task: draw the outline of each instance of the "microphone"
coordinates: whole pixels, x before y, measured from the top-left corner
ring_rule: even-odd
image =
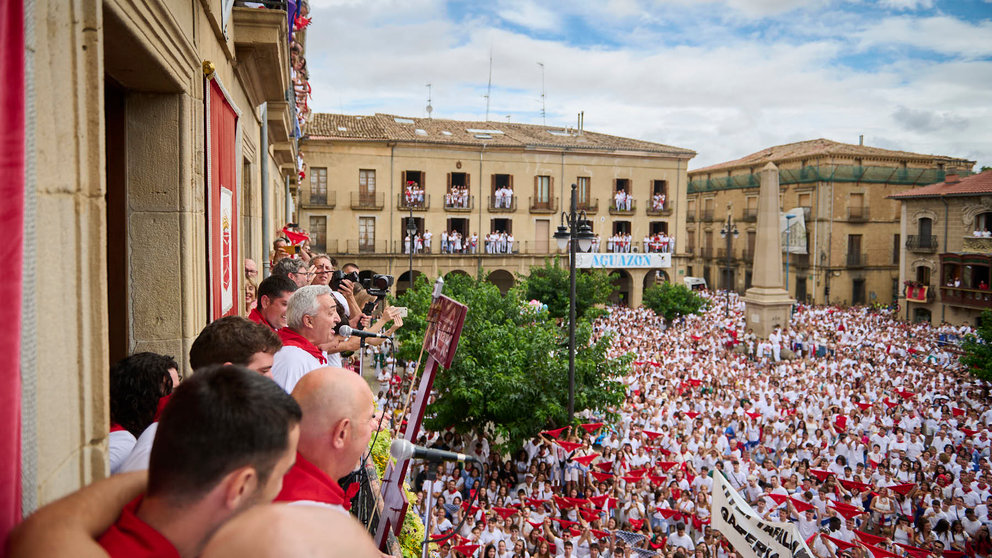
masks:
[[[345,337],[355,336],[361,338],[369,338],[392,339],[392,336],[390,336],[378,333],[368,332],[361,330],[354,329],[347,325],[341,325],[338,331],[338,334]]]
[[[406,440],[402,439],[395,439],[390,446],[390,452],[391,456],[399,461],[405,459],[413,458],[437,461],[455,461],[462,462],[471,461],[478,462],[476,457],[459,453],[417,446]]]

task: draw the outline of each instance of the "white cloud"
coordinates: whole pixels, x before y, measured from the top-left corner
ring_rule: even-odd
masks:
[[[502,19],[525,28],[542,31],[560,30],[561,23],[557,13],[531,0],[504,0],[498,5],[497,12]]]
[[[720,17],[695,19],[682,28],[675,13],[679,0],[652,3],[618,0],[622,9],[611,15],[605,13],[607,4],[571,3],[557,13],[559,23],[578,16],[626,39],[617,47],[578,46],[496,28],[494,12],[471,14],[457,22],[448,19],[441,0],[357,3],[340,0],[316,0],[307,50],[316,111],[369,114],[375,111],[425,117],[426,83],[433,83],[434,118],[483,119],[490,49],[494,57],[491,120],[540,123],[540,62],[545,63],[548,125],[574,125],[577,111],[585,110],[587,129],[694,149],[700,154],[689,164],[693,168],[733,159],[772,145],[821,137],[855,143],[862,132],[870,144],[905,150],[975,158],[982,164],[992,164],[992,113],[987,92],[992,79],[987,22],[970,23],[943,16],[931,18],[892,17],[869,24],[852,12],[816,12],[816,2],[805,12],[788,14],[805,32],[791,35],[762,32],[743,37]],[[862,52],[891,48],[892,63],[874,71],[837,66],[836,59],[852,54],[852,46]],[[911,40],[918,46],[935,45],[950,61],[907,58],[898,47]],[[537,14],[543,7],[533,2],[501,3],[493,9]],[[778,9],[782,2],[750,2],[750,9]],[[696,38],[695,42],[664,41],[673,34]],[[828,29],[814,25],[819,17],[837,24]],[[838,35],[840,28],[854,30],[852,38]]]
[[[933,0],[882,0],[881,4],[887,7],[900,10],[911,10],[928,9],[932,8],[934,4]]]

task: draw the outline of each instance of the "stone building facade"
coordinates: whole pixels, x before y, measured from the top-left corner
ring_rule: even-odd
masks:
[[[643,252],[643,237],[661,230],[676,239],[672,268],[618,270],[621,302],[638,306],[644,287],[659,277],[674,280],[682,275],[687,161],[696,154],[691,150],[586,131],[522,124],[411,118],[381,114],[366,116],[317,113],[309,126],[309,135],[301,148],[309,171],[298,192],[299,222],[312,236],[315,244],[336,257],[341,265],[354,261],[360,268],[394,275],[401,292],[409,284],[410,260],[405,243],[407,224],[412,217],[417,234],[431,233],[431,243],[413,257],[413,275],[426,274],[431,278],[453,272],[485,277],[506,290],[517,276],[560,252],[552,237],[570,203],[571,183],[578,186],[578,208],[586,213],[600,239],[600,251],[608,250],[607,238],[619,231],[629,232],[634,240],[631,251]],[[441,232],[459,231],[465,242],[474,234],[481,236],[476,253],[442,253]],[[513,234],[513,248],[487,251],[482,237],[495,231]],[[630,208],[617,209],[614,196],[619,188],[634,197]],[[654,192],[664,192],[665,206],[653,208]],[[500,190],[513,192],[508,204],[499,197]],[[407,197],[408,183],[424,194]]]
[[[262,238],[285,223],[287,181],[297,177],[296,109],[290,48],[291,22],[285,1],[269,1],[266,8],[242,7],[240,1],[104,0],[73,2],[34,0],[24,4],[27,97],[26,130],[24,326],[22,331],[21,468],[24,513],[108,474],[108,368],[114,360],[139,350],[171,354],[186,370],[190,343],[211,317],[211,198],[211,162],[233,160],[233,177],[225,179],[236,215],[225,215],[237,246],[234,272],[225,279],[225,293],[233,293],[233,312],[243,311],[243,256],[260,262],[268,255]],[[224,137],[210,125],[208,99],[213,90],[236,117],[233,136]],[[297,62],[306,32],[295,33]],[[213,136],[226,154],[211,148]]]
[[[787,285],[790,295],[797,300],[825,304],[890,304],[900,295],[899,266],[902,242],[898,203],[887,197],[908,188],[940,182],[948,172],[970,172],[975,162],[953,157],[904,152],[818,139],[768,148],[739,159],[690,171],[687,198],[687,273],[705,278],[710,285],[742,292],[749,288],[753,264],[758,191],[758,171],[770,161],[779,167],[781,211],[801,208],[807,235],[807,253],[783,255],[783,266],[788,261]],[[725,240],[721,235],[729,214],[740,236],[732,241],[729,258]]]
[[[992,262],[992,170],[969,176],[947,175],[943,182],[893,195],[892,199],[901,203],[900,235],[905,239],[901,246],[900,286],[901,317],[908,320],[929,322],[935,326],[944,323],[976,325],[982,312],[992,308],[992,294],[990,290]]]

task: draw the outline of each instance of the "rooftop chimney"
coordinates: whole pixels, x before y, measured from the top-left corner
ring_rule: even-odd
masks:
[[[862,133],[859,137],[859,146],[863,146],[864,144],[864,136]]]

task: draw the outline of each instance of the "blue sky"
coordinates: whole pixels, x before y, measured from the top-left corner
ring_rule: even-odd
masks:
[[[483,120],[486,114],[486,89],[493,56],[489,120],[575,126],[577,112],[584,111],[586,129],[697,150],[690,169],[734,159],[773,145],[822,137],[855,144],[863,133],[866,145],[968,158],[992,167],[992,0],[712,0],[606,0],[597,2],[517,0],[311,0],[313,21],[306,40],[315,111],[360,114],[380,112],[425,117],[429,82],[435,118]],[[542,63],[545,115],[542,120]]]

